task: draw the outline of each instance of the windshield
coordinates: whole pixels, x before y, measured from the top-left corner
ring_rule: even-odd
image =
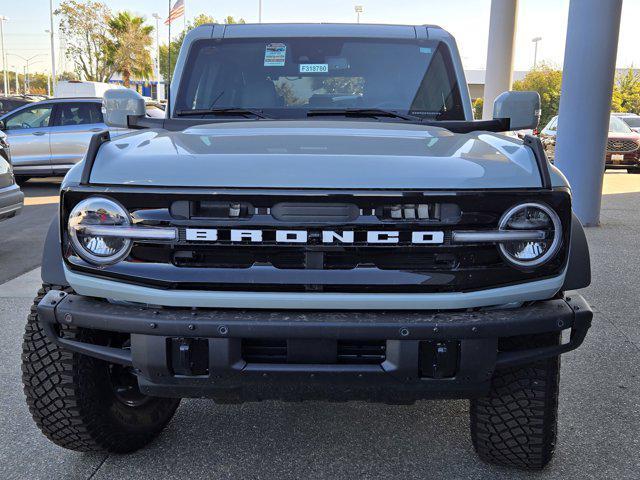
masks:
[[[232,108],[254,109],[266,112],[273,118],[287,118],[304,116],[309,110],[338,109],[382,109],[439,120],[465,120],[459,89],[448,49],[438,41],[414,41],[379,39],[339,38],[288,38],[284,39],[271,39],[207,40],[195,42],[190,52],[180,85],[175,109],[178,115],[181,111]]]
[[[610,119],[609,132],[612,133],[630,133],[632,132],[628,125],[623,121],[617,117],[611,115]]]
[[[639,128],[640,126],[640,116],[636,117],[637,116],[630,116],[626,117],[621,118],[629,127],[634,128]]]

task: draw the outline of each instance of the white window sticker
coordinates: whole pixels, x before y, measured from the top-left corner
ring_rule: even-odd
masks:
[[[273,43],[266,45],[265,51],[264,62],[264,67],[280,67],[285,66],[286,54],[286,45],[281,43]]]
[[[300,64],[300,73],[328,73],[329,69],[328,68],[328,64]]]

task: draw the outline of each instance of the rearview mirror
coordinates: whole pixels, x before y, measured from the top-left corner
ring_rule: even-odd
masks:
[[[113,127],[128,128],[128,116],[145,116],[145,101],[143,97],[135,91],[128,89],[111,89],[104,92],[103,103],[103,111],[104,121],[107,126]]]
[[[534,91],[509,91],[501,94],[494,100],[493,115],[493,119],[509,119],[509,130],[534,129],[538,126],[541,113],[541,103],[539,94]]]

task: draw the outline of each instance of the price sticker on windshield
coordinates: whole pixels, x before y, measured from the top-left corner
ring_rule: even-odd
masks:
[[[285,66],[286,56],[286,45],[281,43],[270,43],[265,47],[264,66],[267,67],[280,67]]]
[[[300,73],[328,73],[329,69],[327,64],[300,64]]]

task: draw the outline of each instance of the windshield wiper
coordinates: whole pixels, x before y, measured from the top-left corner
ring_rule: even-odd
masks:
[[[400,114],[396,112],[388,110],[373,108],[352,108],[348,109],[323,109],[311,110],[307,112],[307,117],[320,116],[334,116],[357,117],[383,117],[396,118],[411,121],[422,121],[422,118],[417,116]]]
[[[216,115],[227,115],[238,116],[236,115],[247,116],[252,115],[258,118],[265,119],[271,118],[258,110],[242,108],[231,107],[227,108],[196,109],[178,110],[175,115],[182,116],[193,116]]]

